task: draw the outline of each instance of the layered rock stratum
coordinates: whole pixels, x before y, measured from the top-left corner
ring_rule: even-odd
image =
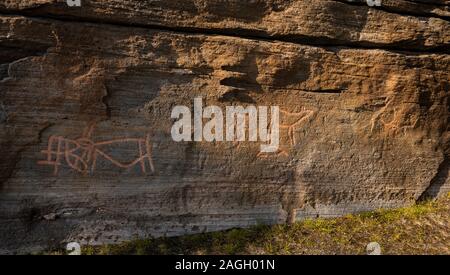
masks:
[[[0,0],[0,253],[34,252],[71,241],[92,244],[111,243],[138,238],[181,235],[268,223],[288,223],[308,217],[327,217],[375,209],[403,206],[450,191],[449,167],[450,0],[382,1],[381,7],[368,7],[364,1],[298,0],[167,0],[82,0],[82,7],[70,7],[62,0]],[[171,111],[177,105],[191,106],[195,97],[202,97],[205,104],[219,106],[242,105],[281,106],[281,152],[260,155],[259,144],[250,142],[173,142]],[[100,156],[92,160],[93,152],[77,155],[69,146],[102,147]]]

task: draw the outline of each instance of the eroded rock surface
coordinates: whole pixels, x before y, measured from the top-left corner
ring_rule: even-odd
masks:
[[[381,8],[370,8],[361,1],[277,1],[198,0],[194,1],[83,0],[81,8],[68,8],[64,1],[1,1],[0,6],[0,240],[0,251],[9,253],[35,251],[70,241],[94,244],[163,235],[168,236],[248,226],[260,223],[285,223],[308,217],[331,216],[383,207],[403,206],[450,191],[449,172],[449,85],[450,73],[448,1],[384,1]],[[169,117],[175,105],[191,106],[195,97],[203,97],[204,104],[225,107],[231,105],[280,105],[282,125],[280,153],[260,155],[258,142],[173,142],[170,133],[174,120]],[[83,162],[88,156],[78,156],[69,149],[81,144],[97,144],[105,155]]]

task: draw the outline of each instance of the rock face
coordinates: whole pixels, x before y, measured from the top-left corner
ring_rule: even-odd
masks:
[[[384,1],[381,7],[368,7],[364,1],[290,0],[170,0],[83,0],[80,8],[69,8],[64,1],[44,0],[14,1],[0,0],[0,253],[22,253],[40,250],[72,241],[94,244],[165,235],[169,236],[270,223],[292,222],[307,217],[332,216],[384,207],[404,206],[428,197],[435,197],[450,191],[449,169],[450,49],[449,0]],[[205,105],[279,106],[281,110],[280,152],[260,155],[258,142],[174,142],[171,136],[173,106],[192,106],[195,97],[201,97]],[[96,151],[77,151],[73,148],[89,148]]]

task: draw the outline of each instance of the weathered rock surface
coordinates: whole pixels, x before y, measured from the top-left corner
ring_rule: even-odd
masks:
[[[397,207],[450,191],[449,168],[449,116],[450,42],[448,1],[384,1],[381,8],[370,8],[361,1],[236,1],[230,0],[164,1],[112,0],[82,1],[82,8],[68,8],[63,1],[0,1],[0,252],[28,252],[69,241],[94,244],[142,237],[184,234],[269,223],[291,222],[306,217],[331,216],[383,207]],[[224,107],[230,105],[276,105],[283,109],[281,123],[294,132],[292,137],[287,130],[281,132],[281,152],[276,154],[259,155],[259,142],[174,142],[169,134],[174,120],[169,117],[175,105],[191,106],[195,97],[202,97],[205,104]],[[77,145],[101,144],[104,155],[95,160],[67,149]],[[298,117],[293,113],[306,112],[308,116]]]
[[[49,16],[71,20],[83,20],[130,25],[140,25],[180,30],[262,37],[269,37],[297,42],[305,42],[317,44],[330,44],[357,45],[367,47],[385,46],[402,49],[431,50],[439,49],[448,51],[450,26],[449,22],[450,14],[447,1],[408,1],[384,0],[381,9],[370,8],[365,4],[366,0],[353,1],[349,0],[256,0],[252,1],[230,0],[173,0],[169,1],[159,0],[140,1],[134,0],[82,0],[82,8],[67,8],[66,1],[43,0],[31,1],[4,1],[0,6],[0,10],[13,13],[20,12],[36,16]]]

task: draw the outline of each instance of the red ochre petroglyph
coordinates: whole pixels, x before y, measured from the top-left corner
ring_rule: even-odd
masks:
[[[108,161],[115,166],[124,169],[128,169],[139,165],[143,174],[147,173],[147,163],[151,173],[155,171],[152,159],[152,148],[149,134],[144,138],[121,138],[103,141],[99,142],[95,142],[91,137],[95,127],[93,124],[85,128],[80,138],[72,139],[60,136],[50,136],[47,149],[41,152],[47,155],[47,160],[39,161],[38,164],[43,165],[54,166],[54,176],[58,175],[59,170],[64,162],[72,169],[83,174],[93,173],[96,168],[97,162],[100,157]],[[138,155],[136,159],[128,163],[125,163],[115,159],[110,155],[101,149],[107,146],[116,146],[127,143],[136,144]]]

